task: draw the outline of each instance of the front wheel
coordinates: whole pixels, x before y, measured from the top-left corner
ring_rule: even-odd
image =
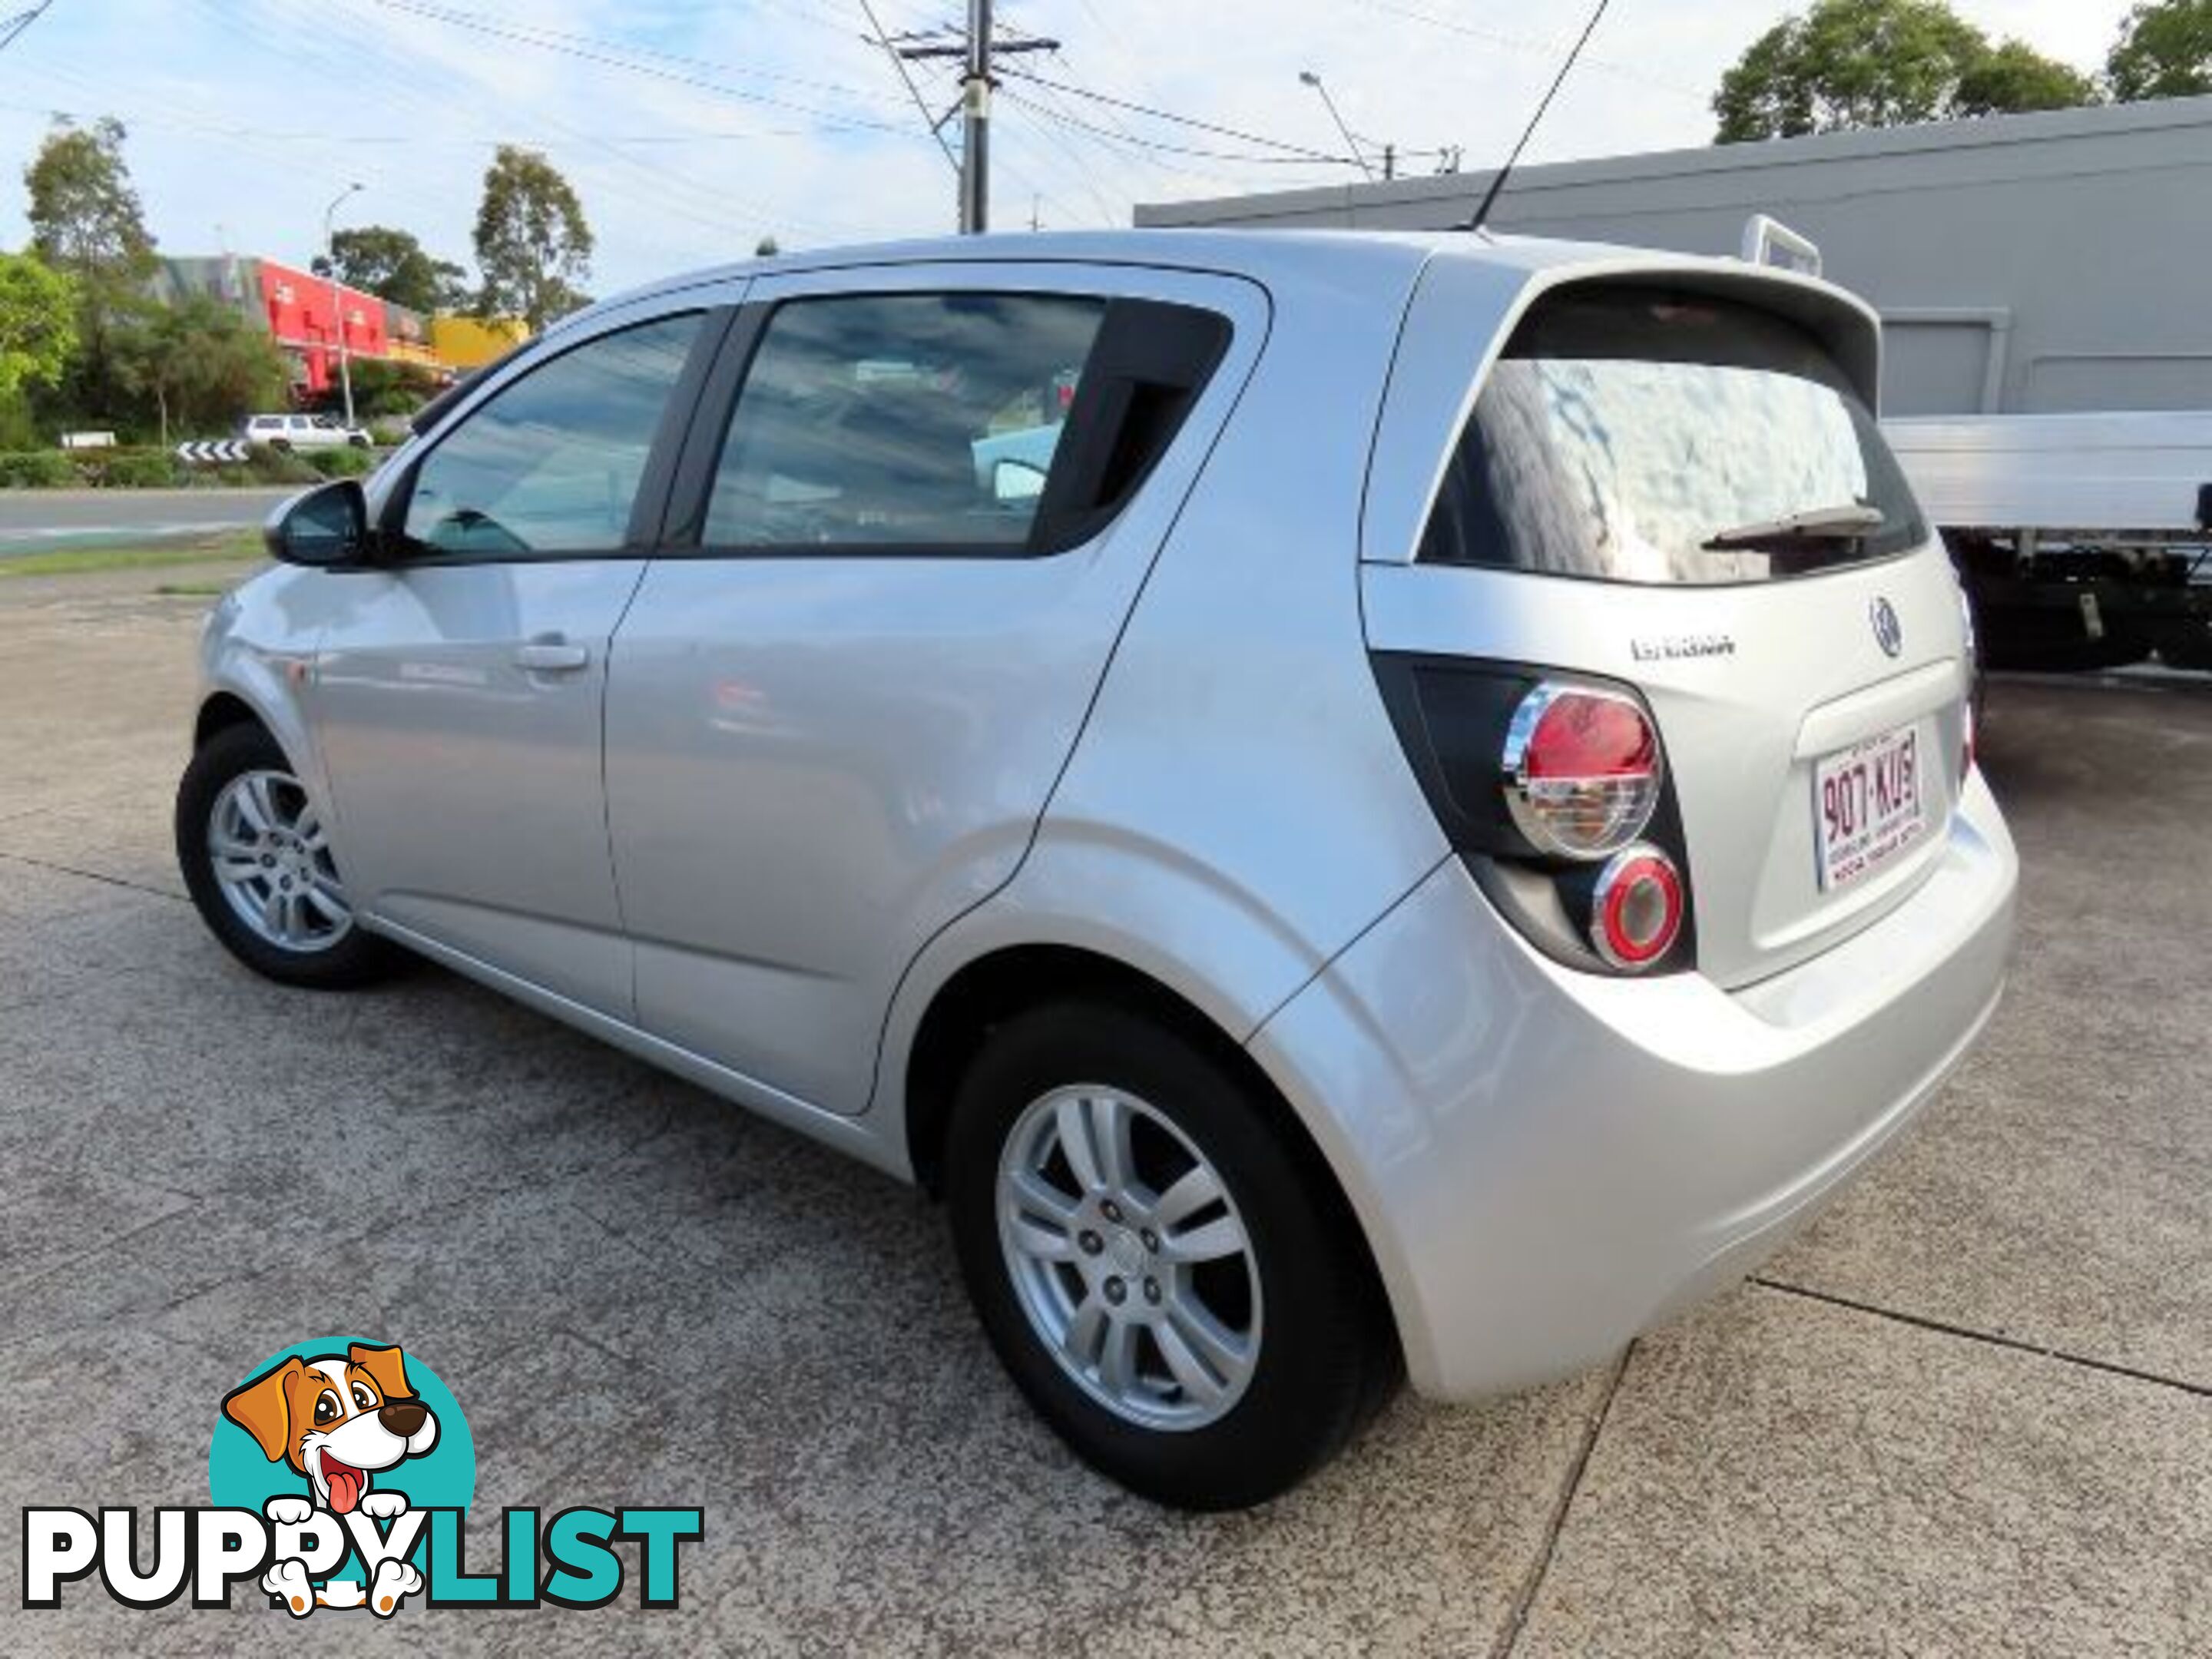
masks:
[[[319,810],[276,742],[259,726],[239,725],[220,731],[200,747],[185,769],[177,796],[174,831],[181,874],[196,908],[216,939],[244,963],[274,981],[313,988],[343,988],[368,982],[387,972],[398,958],[397,948],[357,927]]]
[[[956,1249],[969,1290],[1000,1359],[1030,1401],[1085,1460],[1137,1493],[1194,1510],[1239,1508],[1279,1495],[1331,1458],[1390,1393],[1398,1358],[1370,1271],[1328,1177],[1290,1145],[1255,1084],[1174,1025],[1114,1005],[1064,1003],[1024,1013],[993,1034],[959,1089],[948,1144],[947,1193]]]

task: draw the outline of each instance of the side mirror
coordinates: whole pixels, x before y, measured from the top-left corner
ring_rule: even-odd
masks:
[[[346,478],[329,481],[290,499],[276,509],[264,526],[264,537],[270,556],[279,562],[307,567],[331,568],[362,562],[367,558],[371,544],[365,491],[358,479]]]
[[[1000,504],[1019,503],[1035,501],[1042,495],[1047,481],[1047,471],[1031,463],[1012,458],[1000,458],[994,463],[992,476],[994,498]]]

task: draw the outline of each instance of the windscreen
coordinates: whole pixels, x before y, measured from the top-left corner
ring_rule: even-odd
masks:
[[[1644,585],[1748,583],[1810,574],[1899,553],[1925,540],[1925,530],[1903,476],[1864,404],[1821,343],[1791,322],[1748,306],[1642,287],[1567,289],[1533,308],[1493,367],[1449,466],[1419,555],[1424,562],[1487,566]]]

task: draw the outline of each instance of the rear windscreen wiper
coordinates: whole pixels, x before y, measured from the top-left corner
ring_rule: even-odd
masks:
[[[1700,544],[1702,550],[1716,551],[1754,548],[1776,543],[1802,539],[1851,539],[1862,538],[1881,527],[1887,517],[1880,508],[1856,502],[1807,509],[1723,531]]]

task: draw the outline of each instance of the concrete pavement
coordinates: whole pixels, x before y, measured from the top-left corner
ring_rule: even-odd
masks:
[[[201,1503],[217,1400],[261,1356],[306,1335],[355,1328],[405,1344],[458,1392],[478,1443],[477,1506],[624,1500],[703,1505],[708,1536],[686,1553],[680,1609],[399,1613],[410,1648],[448,1652],[1498,1654],[2194,1653],[2212,1640],[2212,979],[2202,963],[2212,899],[2200,871],[2212,809],[2212,696],[2090,684],[2005,682],[1994,688],[1985,756],[2026,856],[2022,946],[2012,990],[1983,1048],[1903,1146],[1763,1276],[1606,1367],[1536,1393],[1460,1411],[1402,1400],[1323,1477],[1262,1513],[1200,1521],[1157,1512],[1077,1467],[1013,1396],[966,1312],[938,1214],[915,1194],[438,971],[344,1000],[276,991],[233,965],[185,906],[166,846],[200,601],[158,599],[142,572],[0,588],[0,1559],[19,1559],[19,1505]],[[81,1583],[56,1613],[9,1613],[7,1649],[229,1653],[368,1639],[323,1613],[304,1631],[242,1594],[234,1612],[125,1612]]]
[[[70,548],[129,545],[235,529],[258,528],[275,507],[299,492],[299,486],[276,488],[232,489],[0,490],[0,557]]]

